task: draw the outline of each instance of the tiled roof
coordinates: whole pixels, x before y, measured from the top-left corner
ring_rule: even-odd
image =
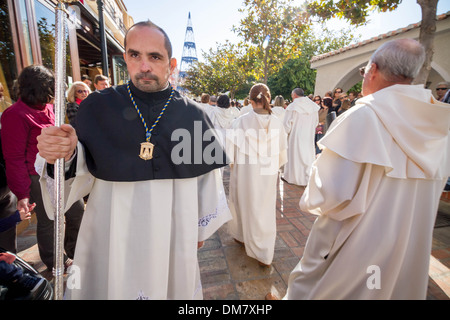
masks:
[[[412,29],[419,28],[422,22],[416,22],[418,23],[411,24],[406,27],[400,28],[396,30],[385,33],[351,45],[329,52],[319,55],[313,57],[310,61],[312,63],[344,52],[355,48],[363,46],[367,44],[394,36],[399,34],[404,33]],[[437,16],[437,21],[444,20],[450,16],[450,10],[448,12]]]

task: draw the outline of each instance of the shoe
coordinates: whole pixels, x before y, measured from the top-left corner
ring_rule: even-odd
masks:
[[[266,264],[263,263],[259,261],[258,260],[258,264],[263,267],[268,268],[270,268],[271,265],[269,264],[270,265]]]
[[[266,293],[265,300],[280,300],[277,296],[270,292],[267,295]]]
[[[246,245],[242,242],[234,238],[233,238],[235,242],[243,246],[244,246]]]
[[[14,286],[13,291],[16,296],[22,295],[27,300],[35,300],[39,299],[39,298],[46,287],[47,283],[46,279],[36,276],[31,275],[27,273],[23,273],[25,274],[13,284]]]

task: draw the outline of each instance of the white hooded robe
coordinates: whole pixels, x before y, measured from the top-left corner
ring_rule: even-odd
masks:
[[[295,99],[286,109],[284,120],[285,129],[288,135],[288,163],[285,165],[283,178],[289,183],[302,186],[306,186],[310,174],[311,166],[315,158],[315,130],[318,124],[318,114],[319,106],[306,97],[301,97]]]
[[[267,114],[257,114],[253,110],[233,121],[232,132],[227,135],[227,155],[231,159],[230,168],[229,205],[233,218],[228,224],[232,236],[239,241],[245,243],[245,248],[247,255],[267,265],[271,264],[273,258],[276,235],[276,191],[278,175],[278,170],[287,160],[287,136],[281,122],[276,116]]]
[[[302,259],[290,275],[286,299],[426,299],[429,263],[431,251],[433,228],[441,194],[450,171],[450,147],[449,143],[450,105],[438,102],[422,85],[393,85],[358,100],[355,106],[336,119],[319,143],[323,151],[314,164],[309,183],[300,201],[301,210],[318,215],[309,235]]]

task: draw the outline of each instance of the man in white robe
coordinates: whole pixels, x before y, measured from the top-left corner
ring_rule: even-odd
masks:
[[[424,62],[425,52],[420,43],[411,39],[400,39],[385,43],[374,53],[363,71],[363,97],[357,101],[356,105],[335,120],[324,137],[319,142],[322,152],[314,164],[309,183],[300,201],[301,210],[318,215],[310,233],[302,259],[290,275],[286,299],[426,299],[429,263],[431,251],[433,229],[442,189],[450,172],[449,141],[450,107],[434,98],[431,91],[420,85],[410,85]]]
[[[288,135],[288,161],[284,168],[283,179],[289,183],[302,186],[306,186],[310,174],[311,166],[315,158],[315,130],[318,124],[318,111],[320,107],[310,99],[304,96],[304,90],[297,88],[292,91],[293,102],[286,108],[284,119],[284,123],[285,129]]]
[[[202,290],[197,255],[198,246],[231,218],[219,170],[225,165],[222,161],[223,149],[215,148],[217,158],[207,159],[204,137],[210,141],[215,135],[211,122],[194,102],[183,97],[171,88],[168,79],[177,62],[171,57],[170,41],[164,31],[149,21],[135,24],[126,33],[124,56],[131,80],[127,85],[108,88],[85,99],[80,106],[76,121],[76,134],[72,126],[48,127],[38,138],[39,158],[35,164],[40,177],[47,212],[51,213],[55,202],[52,198],[52,164],[56,159],[65,158],[67,166],[65,196],[65,208],[88,193],[89,198],[79,234],[73,265],[69,273],[65,298],[73,299],[202,299]],[[153,144],[151,151],[140,146],[146,139]],[[185,148],[177,148],[186,141]]]

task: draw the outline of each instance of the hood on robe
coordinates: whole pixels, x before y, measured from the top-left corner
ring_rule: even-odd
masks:
[[[217,124],[221,128],[226,129],[230,127],[232,121],[236,118],[236,114],[233,111],[231,107],[227,108],[225,108],[215,107],[209,114],[210,118],[214,125],[215,126],[217,127]]]
[[[295,99],[294,100],[291,104],[290,103],[286,109],[286,110],[290,110],[305,114],[311,114],[319,111],[320,107],[310,99],[307,97],[300,97]]]
[[[386,174],[391,177],[403,178],[443,179],[450,175],[450,143],[449,139],[450,119],[450,105],[437,101],[432,95],[430,90],[424,89],[422,85],[393,85],[358,100],[355,106],[337,118],[332,124],[324,138],[319,141],[319,148],[327,147],[341,156],[355,162],[376,164],[386,167]]]
[[[232,128],[227,135],[227,142],[236,145],[241,152],[250,156],[269,157],[278,156],[282,151],[287,149],[287,135],[281,122],[278,118],[268,114],[258,114],[254,112],[250,112],[233,121]]]

